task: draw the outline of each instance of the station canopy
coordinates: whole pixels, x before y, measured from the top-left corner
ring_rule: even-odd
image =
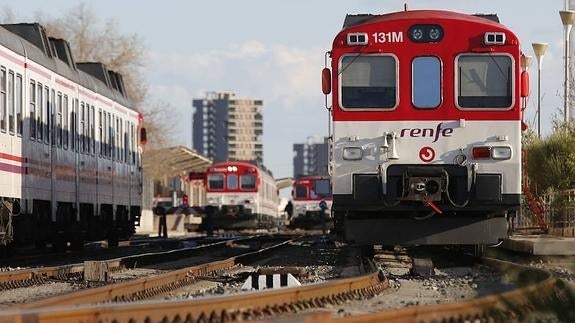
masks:
[[[280,178],[275,180],[277,188],[280,189],[281,189],[292,186],[294,181],[293,178],[289,177],[285,178]]]
[[[175,147],[170,147],[146,151],[144,152],[143,163],[144,170],[147,174],[155,177],[164,176],[186,176],[190,173],[197,172],[205,172],[212,164],[212,160],[189,148],[182,146],[173,146]]]

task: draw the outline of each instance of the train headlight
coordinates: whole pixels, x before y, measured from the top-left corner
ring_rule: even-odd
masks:
[[[424,34],[422,29],[420,28],[414,28],[411,32],[412,39],[417,41],[422,39],[423,35]]]
[[[428,32],[429,37],[432,41],[436,41],[440,39],[442,35],[442,30],[436,27],[432,27],[431,29],[430,27],[429,34]]]
[[[510,159],[512,155],[512,151],[510,147],[506,147],[505,146],[501,147],[492,147],[491,151],[491,155],[492,159],[501,160],[503,160]]]
[[[409,38],[414,42],[419,43],[436,43],[441,41],[444,36],[444,32],[443,28],[439,25],[433,24],[417,24],[411,26],[408,31]]]
[[[362,160],[363,150],[361,147],[345,147],[343,150],[343,156],[342,156],[344,160]]]

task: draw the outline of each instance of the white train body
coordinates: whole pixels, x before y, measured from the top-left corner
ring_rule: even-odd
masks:
[[[80,245],[83,240],[108,238],[112,241],[131,235],[139,220],[141,204],[141,149],[138,137],[142,121],[140,114],[132,109],[120,75],[107,70],[99,63],[75,64],[66,41],[47,38],[42,27],[38,23],[0,26],[0,198],[15,208],[10,216],[12,220],[11,236],[6,232],[0,238],[6,243],[13,241],[27,243],[63,245],[67,242]]]

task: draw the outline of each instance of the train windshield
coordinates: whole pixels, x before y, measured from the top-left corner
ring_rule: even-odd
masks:
[[[512,100],[511,82],[512,76],[512,61],[509,56],[499,55],[463,55],[458,58],[457,64],[458,72],[457,76],[458,106],[462,108],[511,108]]]
[[[441,65],[440,61],[437,57],[425,56],[423,57],[416,57],[412,63],[412,71],[413,95],[412,100],[413,104],[416,108],[425,109],[435,108],[438,107],[441,101]]]
[[[342,108],[393,108],[396,104],[397,80],[396,61],[394,57],[388,56],[360,55],[342,56],[339,72],[341,76],[341,104]]]
[[[208,176],[208,185],[209,189],[213,189],[220,190],[224,189],[224,175],[220,174],[211,174],[209,175]]]
[[[245,174],[240,176],[241,188],[242,189],[246,190],[249,189],[255,189],[256,187],[256,179],[255,175],[247,174]]]
[[[237,189],[238,179],[237,175],[233,174],[228,174],[227,177],[227,185],[228,189]]]
[[[307,198],[307,187],[303,185],[296,185],[295,190],[295,198]]]

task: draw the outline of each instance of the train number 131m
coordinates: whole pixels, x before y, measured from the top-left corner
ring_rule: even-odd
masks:
[[[401,31],[397,32],[377,32],[372,34],[375,43],[387,43],[385,42],[392,43],[396,43],[403,42],[403,33],[404,32]]]

